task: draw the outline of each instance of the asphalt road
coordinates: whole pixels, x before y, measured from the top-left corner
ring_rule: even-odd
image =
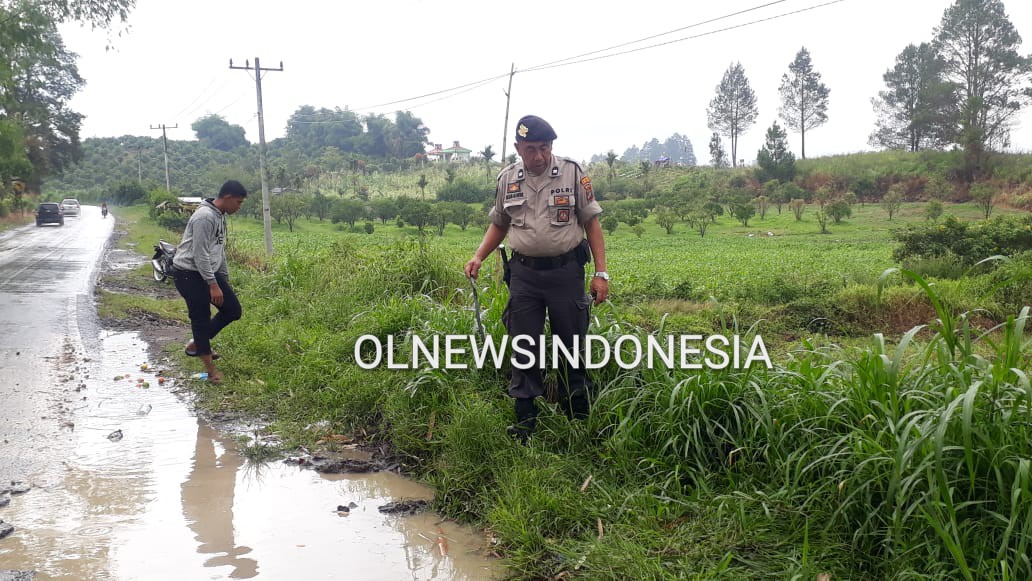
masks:
[[[99,207],[83,206],[80,217],[66,217],[64,225],[27,226],[0,233],[0,480],[28,480],[40,467],[61,459],[63,451],[59,443],[69,437],[60,424],[70,404],[69,384],[77,379],[74,353],[87,353],[90,345],[96,345],[99,328],[90,293],[99,271],[99,265],[115,221],[112,217],[102,218]]]

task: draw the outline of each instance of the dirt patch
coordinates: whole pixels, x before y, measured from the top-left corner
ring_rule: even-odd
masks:
[[[133,249],[117,248],[117,242],[126,237],[127,232],[116,227],[112,234],[108,250],[104,255],[96,287],[105,291],[161,299],[179,299],[179,294],[170,281],[160,282],[140,276],[137,271],[141,265],[148,264],[151,257],[142,255]],[[166,356],[165,347],[171,344],[177,345],[184,344],[189,334],[189,327],[180,321],[169,319],[139,308],[128,308],[126,318],[103,317],[100,322],[105,329],[138,332],[148,347],[148,353],[154,361]]]

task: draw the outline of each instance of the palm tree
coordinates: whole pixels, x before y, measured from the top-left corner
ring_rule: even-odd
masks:
[[[609,169],[608,176],[610,184],[614,178],[615,174],[614,169],[614,165],[618,157],[614,151],[610,150],[606,156],[606,163]]]
[[[491,145],[487,145],[480,153],[484,161],[486,169],[488,174],[490,174],[492,159],[495,155],[495,153]]]

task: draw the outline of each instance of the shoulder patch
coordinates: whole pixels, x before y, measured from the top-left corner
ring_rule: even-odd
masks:
[[[586,174],[580,179],[580,183],[585,191],[586,198],[589,202],[594,200],[593,190],[590,179]]]

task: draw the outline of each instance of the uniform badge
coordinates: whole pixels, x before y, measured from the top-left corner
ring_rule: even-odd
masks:
[[[589,176],[585,176],[581,178],[580,182],[585,192],[586,197],[589,202],[594,200],[593,190]]]
[[[523,180],[524,178],[524,171],[523,169],[519,169],[517,175],[517,180]]]
[[[562,195],[560,196],[555,196],[555,205],[560,206],[570,206],[570,201],[569,196]]]
[[[559,175],[559,170],[558,166],[556,166],[552,168],[551,172],[551,176],[554,177]]]
[[[508,184],[507,188],[507,192],[510,193],[514,193],[520,191],[520,184],[517,182],[513,182]]]
[[[562,208],[557,211],[557,222],[566,223],[570,221],[570,208]]]
[[[526,138],[528,134],[529,130],[529,129],[526,125],[522,124],[520,124],[517,131],[518,135],[523,138]]]

